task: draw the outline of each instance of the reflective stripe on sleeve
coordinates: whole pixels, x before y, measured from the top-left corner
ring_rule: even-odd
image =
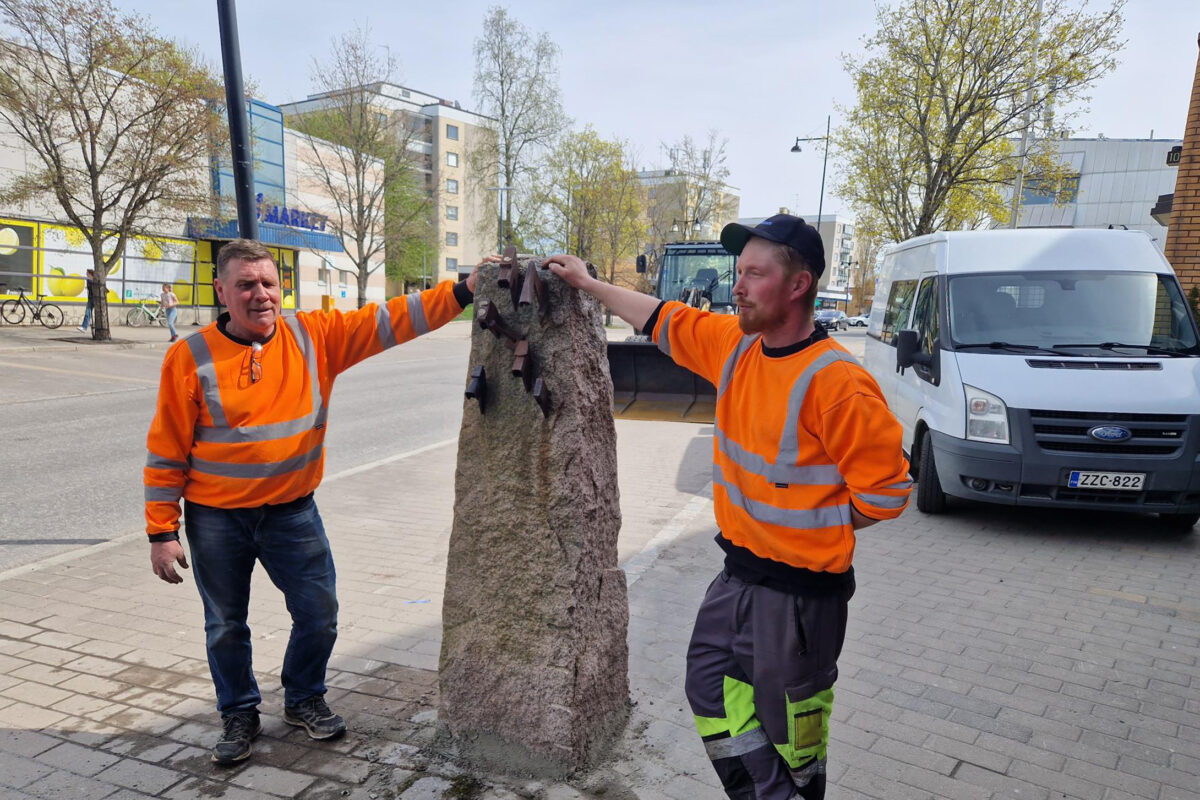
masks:
[[[211,461],[192,457],[191,470],[221,477],[249,479],[269,478],[296,471],[321,458],[323,451],[323,445],[319,444],[307,452],[282,461],[274,462],[244,463]]]
[[[196,365],[197,375],[203,391],[204,401],[216,427],[228,427],[221,402],[220,395],[213,358],[204,336],[204,334],[185,337],[185,341],[191,352]]]
[[[768,482],[776,484],[837,486],[845,483],[836,464],[816,465],[797,465],[793,463],[772,463],[762,456],[747,450],[727,436],[723,430],[717,427],[716,434],[719,450],[741,469],[761,477]]]
[[[714,486],[721,486],[726,492],[732,504],[741,508],[754,519],[760,522],[795,529],[815,529],[833,527],[850,524],[850,508],[848,504],[843,504],[807,509],[792,509],[782,508],[748,498],[733,484],[726,481],[719,466],[714,463],[713,478]]]
[[[773,747],[763,727],[757,727],[736,737],[724,737],[705,741],[704,745],[709,759],[715,761],[720,759],[740,756],[764,747]]]
[[[174,487],[152,486],[148,485],[144,487],[144,501],[148,503],[151,502],[177,502],[181,499],[183,490],[182,487]]]
[[[661,324],[657,344],[659,350],[669,357],[671,356],[671,350],[669,328],[671,318],[678,309],[678,307],[673,307],[668,311]]]
[[[409,317],[415,333],[419,336],[429,333],[430,329],[425,313],[420,293],[415,293],[407,296],[408,311]]]
[[[852,494],[853,498],[874,506],[887,509],[895,509],[903,507],[907,501],[907,496],[899,496],[868,494]]]
[[[394,333],[388,303],[379,304],[377,311],[377,334],[381,347],[385,350],[391,348],[397,344]]]
[[[186,470],[188,466],[187,462],[171,460],[149,451],[147,452],[146,467],[153,469],[178,470]]]

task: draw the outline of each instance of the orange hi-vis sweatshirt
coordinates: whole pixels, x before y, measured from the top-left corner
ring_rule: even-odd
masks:
[[[825,337],[789,355],[775,357],[764,354],[760,336],[742,334],[735,316],[716,315],[670,301],[659,308],[653,337],[661,350],[679,364],[705,377],[717,387],[713,480],[715,515],[724,539],[757,557],[816,572],[843,573],[851,568],[855,542],[850,505],[863,515],[880,521],[901,514],[911,491],[900,426],[888,407],[876,382],[841,345]]]
[[[180,499],[223,508],[242,508],[289,502],[313,492],[323,476],[323,445],[329,401],[336,375],[364,359],[444,325],[463,311],[449,280],[423,292],[391,299],[384,305],[370,304],[351,312],[304,312],[280,319],[259,353],[223,334],[214,322],[172,346],[163,361],[156,413],[149,430],[144,480],[147,532],[151,535],[179,530]]]

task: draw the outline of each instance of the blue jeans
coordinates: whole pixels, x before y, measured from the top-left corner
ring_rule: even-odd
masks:
[[[311,495],[288,504],[240,509],[221,509],[187,501],[185,505],[185,527],[195,579],[204,605],[207,654],[221,715],[255,708],[262,699],[252,669],[251,635],[247,621],[251,576],[256,560],[261,562],[275,586],[282,591],[293,622],[281,673],[285,705],[293,706],[310,697],[324,695],[326,667],[337,636],[337,604],[333,559],[317,507]]]
[[[80,326],[86,330],[90,325],[93,313],[93,307],[91,302],[89,301],[86,306],[84,316]]]
[[[166,320],[172,339],[177,338],[177,333],[175,327],[175,322],[178,312],[178,306],[166,309]]]

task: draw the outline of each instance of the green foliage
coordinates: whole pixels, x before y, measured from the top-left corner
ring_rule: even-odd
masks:
[[[1003,195],[1021,169],[1020,136],[1027,123],[1036,145],[1026,155],[1024,171],[1044,186],[1057,186],[1065,176],[1051,140],[1061,136],[1087,88],[1116,65],[1124,0],[1115,0],[1110,8],[1094,14],[1087,13],[1087,0],[1046,0],[1039,16],[1037,0],[905,0],[894,6],[877,8],[877,31],[865,39],[861,55],[844,57],[844,66],[855,82],[857,102],[833,137],[844,169],[835,191],[858,209],[872,211],[890,240],[899,241],[936,230],[978,226],[1008,217]]]
[[[1187,296],[1189,304],[1191,308],[1194,320],[1200,323],[1200,286],[1193,286],[1189,291]]]
[[[618,263],[635,257],[645,236],[642,212],[641,187],[624,142],[604,140],[590,126],[581,131],[564,136],[550,157],[544,181],[549,188],[545,200],[549,216],[548,237],[553,249],[574,253],[593,262],[597,267],[603,280],[614,283]]]

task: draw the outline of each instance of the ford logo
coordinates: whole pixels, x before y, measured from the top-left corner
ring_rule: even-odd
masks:
[[[1105,442],[1120,442],[1128,440],[1132,437],[1132,433],[1129,429],[1119,426],[1097,426],[1092,428],[1088,431],[1088,435],[1097,440]]]

